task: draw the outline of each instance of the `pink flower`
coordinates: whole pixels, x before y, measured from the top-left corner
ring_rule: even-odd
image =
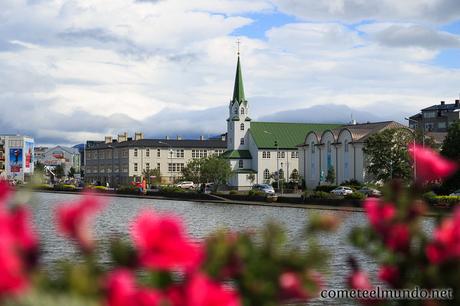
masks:
[[[12,211],[10,219],[11,229],[19,247],[24,251],[28,252],[31,251],[35,252],[38,247],[38,238],[36,233],[34,229],[30,223],[31,217],[30,211],[24,206],[21,206],[16,208]]]
[[[362,272],[364,271],[357,270],[352,273],[352,274],[348,279],[348,283],[350,288],[357,290],[369,290],[373,288],[373,287],[366,272]]]
[[[186,290],[186,296],[184,305],[191,306],[237,306],[241,305],[238,294],[232,289],[225,287],[221,284],[211,280],[205,275],[200,273],[195,275],[194,275],[187,285]]]
[[[433,181],[444,178],[449,176],[455,172],[458,166],[455,162],[449,160],[444,158],[435,151],[431,149],[422,147],[422,146],[415,144],[409,145],[409,152],[416,165],[416,169],[417,181],[423,183]]]
[[[162,296],[157,290],[146,288],[138,288],[133,274],[130,270],[124,269],[117,269],[109,274],[106,282],[107,296],[106,306],[157,306],[162,305],[161,302],[164,301]]]
[[[386,282],[392,286],[396,288],[398,284],[400,279],[400,275],[399,270],[396,266],[385,265],[380,267],[378,274],[379,279]]]
[[[7,181],[0,179],[0,208],[2,207],[4,203],[8,198],[8,197],[10,194],[11,189]]]
[[[132,235],[134,243],[139,253],[139,258],[142,265],[148,268],[166,270],[179,268],[180,269],[195,269],[201,262],[203,252],[200,246],[191,242],[184,233],[181,222],[174,217],[158,215],[148,211],[144,211],[135,219],[132,231]]]
[[[306,276],[309,286],[305,286],[299,274],[292,272],[285,272],[280,275],[279,281],[281,300],[283,301],[306,300],[316,296],[323,284],[322,277],[318,272],[314,271],[310,271]]]
[[[396,209],[394,205],[395,204],[383,202],[376,198],[367,198],[364,204],[364,208],[370,223],[375,230],[381,233],[385,231],[388,225],[394,218],[396,214]]]
[[[391,225],[388,229],[385,239],[385,243],[391,250],[403,252],[407,251],[410,245],[410,233],[409,228],[406,224],[398,223],[400,224]]]
[[[64,235],[72,239],[75,239],[84,251],[89,251],[93,249],[93,243],[92,234],[90,230],[90,222],[95,213],[97,213],[103,206],[102,202],[94,196],[87,194],[79,201],[72,203],[58,206],[56,212],[57,223],[59,231]]]
[[[438,264],[443,262],[449,259],[460,259],[460,208],[457,209],[452,217],[443,220],[439,227],[435,229],[432,242],[428,244],[425,250],[426,255],[430,262],[434,264]]]

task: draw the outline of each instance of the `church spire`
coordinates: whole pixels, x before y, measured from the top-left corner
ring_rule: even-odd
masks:
[[[239,41],[238,42],[238,57],[236,73],[235,80],[233,96],[233,102],[237,102],[241,104],[246,102],[244,94],[243,80],[242,75],[240,62]]]

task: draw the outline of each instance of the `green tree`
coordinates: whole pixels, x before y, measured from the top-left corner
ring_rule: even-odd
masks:
[[[408,152],[408,144],[413,141],[414,137],[413,133],[409,130],[404,128],[395,128],[393,129],[387,129],[371,136],[367,139],[363,150],[366,155],[367,161],[367,169],[368,173],[372,174],[376,180],[386,181],[392,178],[399,178],[407,180],[412,177],[412,170],[411,161]]]
[[[247,180],[249,180],[252,186],[254,184],[256,177],[254,173],[251,173],[247,175]]]
[[[53,169],[54,175],[55,173],[56,178],[60,179],[60,178],[64,177],[65,173],[64,165],[60,164],[54,167],[56,168]]]
[[[161,182],[161,174],[160,169],[156,168],[154,169],[148,169],[150,170],[145,169],[142,173],[146,180],[147,184],[152,185],[159,185]]]
[[[219,185],[226,184],[231,173],[232,172],[229,164],[227,160],[221,158],[213,155],[206,158],[196,159],[191,160],[184,168],[182,172],[182,178],[185,180],[189,180],[199,184],[206,183],[214,183],[214,187],[216,190]]]
[[[34,166],[34,171],[36,172],[43,173],[41,174],[45,173],[45,165],[39,161],[37,161]]]
[[[329,184],[333,184],[335,181],[336,176],[335,175],[335,170],[333,166],[330,166],[327,172],[326,178],[326,182],[331,183]]]
[[[290,179],[291,181],[297,183],[298,183],[298,182],[300,178],[299,174],[297,169],[295,169],[291,172]]]
[[[70,178],[74,178],[76,173],[76,171],[74,167],[71,167],[68,172],[68,177]]]
[[[460,121],[458,121],[449,126],[448,133],[443,143],[441,153],[444,156],[452,160],[456,161],[460,161]],[[444,192],[449,193],[454,191],[460,188],[460,171],[457,171],[453,176],[444,181],[443,186]]]

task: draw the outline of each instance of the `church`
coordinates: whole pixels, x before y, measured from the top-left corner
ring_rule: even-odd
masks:
[[[245,97],[240,56],[238,52],[237,66],[233,93],[233,97],[230,101],[227,122],[227,151],[221,156],[228,159],[233,172],[228,184],[231,188],[242,190],[249,189],[253,184],[270,183],[276,180],[279,174],[280,180],[288,181],[291,177],[299,175],[299,154],[298,145],[304,143],[306,135],[312,131],[318,133],[341,126],[340,124],[281,123],[275,122],[255,122],[250,117],[250,104]]]

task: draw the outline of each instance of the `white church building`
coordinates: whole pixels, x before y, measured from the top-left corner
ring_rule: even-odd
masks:
[[[250,104],[245,98],[240,60],[239,55],[238,58],[233,96],[230,102],[227,123],[227,151],[222,155],[229,160],[233,173],[229,181],[229,186],[241,190],[248,189],[255,183],[271,183],[279,172],[279,178],[288,181],[294,171],[299,173],[299,151],[297,146],[304,142],[305,135],[311,131],[321,133],[326,130],[335,129],[341,125],[337,124],[280,123],[274,122],[254,122],[250,117]]]
[[[408,128],[405,126],[393,121],[382,122],[345,125],[338,128],[325,130],[321,133],[310,131],[306,136],[302,145],[299,146],[299,168],[300,176],[304,179],[305,183],[308,188],[313,188],[324,182],[329,168],[333,167],[335,172],[335,184],[338,185],[345,181],[353,179],[362,182],[372,179],[366,172],[366,158],[363,149],[365,145],[365,141],[372,135],[387,129],[396,128]]]

